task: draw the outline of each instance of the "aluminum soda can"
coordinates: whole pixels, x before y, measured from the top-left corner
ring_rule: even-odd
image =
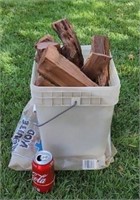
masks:
[[[32,184],[38,192],[42,193],[46,193],[51,191],[53,187],[55,180],[54,167],[54,163],[53,158],[51,153],[47,151],[39,151],[35,156],[35,157],[32,163]]]

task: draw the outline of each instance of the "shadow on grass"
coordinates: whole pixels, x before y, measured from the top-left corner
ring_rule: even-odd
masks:
[[[118,137],[132,134],[138,130],[138,97],[138,70],[137,68],[138,62],[137,58],[138,50],[137,44],[139,39],[136,27],[137,27],[138,15],[137,17],[138,10],[137,1],[130,2],[130,1],[103,1],[47,1],[9,1],[2,1],[1,4],[3,20],[3,34],[1,42],[3,50],[2,55],[2,105],[3,120],[2,131],[2,141],[3,171],[2,180],[4,184],[3,191],[8,198],[12,194],[11,198],[15,198],[11,190],[16,190],[18,186],[18,182],[9,184],[8,178],[9,174],[13,180],[19,172],[10,172],[6,168],[9,162],[11,145],[9,141],[12,135],[17,123],[22,110],[25,105],[30,98],[30,91],[29,87],[33,60],[35,51],[34,46],[35,42],[42,36],[47,33],[53,35],[56,41],[60,41],[51,27],[51,23],[62,18],[67,17],[73,25],[81,44],[90,44],[92,36],[96,34],[108,35],[110,39],[112,52],[121,80],[122,85],[119,104],[116,106],[114,115],[112,128],[113,136],[116,142]],[[24,187],[22,183],[20,188],[17,190],[25,193],[30,188]],[[22,182],[27,181],[29,177],[29,173],[24,173],[22,177]],[[134,60],[129,60],[128,55],[132,52],[135,56]],[[122,143],[117,142],[118,148]],[[84,185],[80,187],[84,190]],[[70,173],[75,174],[75,172]]]

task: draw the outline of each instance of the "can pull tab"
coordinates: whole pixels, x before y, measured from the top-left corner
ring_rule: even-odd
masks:
[[[41,162],[39,161],[47,161],[49,157],[46,155],[38,155],[37,160],[37,161]]]
[[[59,113],[50,119],[45,122],[41,124],[34,123],[34,125],[37,125],[35,126],[40,127],[48,123],[58,117],[71,109],[77,105],[77,101],[74,101],[72,105],[63,111]]]
[[[41,158],[42,161],[46,161],[48,158],[48,156],[46,155],[42,155]]]

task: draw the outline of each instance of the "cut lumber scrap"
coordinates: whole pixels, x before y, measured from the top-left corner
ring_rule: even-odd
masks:
[[[39,62],[39,61],[43,52],[48,46],[48,45],[52,45],[56,46],[60,51],[60,45],[58,43],[54,42],[54,41],[53,37],[49,35],[46,35],[40,39],[35,45],[35,47],[37,51],[35,58],[35,60],[38,64]]]
[[[62,51],[62,55],[66,57],[66,58],[72,62],[80,68],[83,66],[84,61],[80,44],[79,43],[78,39],[75,32],[74,31],[72,26],[67,19],[62,19],[57,21],[52,24],[53,29],[54,29],[62,41],[63,43]]]
[[[39,75],[36,80],[35,83],[36,86],[56,86],[53,84],[49,81],[40,75]]]
[[[103,36],[95,36],[92,38],[91,53],[90,55],[87,59],[83,67],[82,66],[82,71],[92,80],[96,82],[99,86],[108,86],[109,84],[109,66],[111,57],[109,55],[109,41],[107,37]]]
[[[38,65],[38,72],[45,78],[54,84],[60,86],[97,86],[97,84],[91,81],[78,67],[67,59],[62,55],[59,52],[56,47],[55,47],[51,45],[43,52],[43,54]]]
[[[85,65],[83,66],[82,70],[92,81],[96,82],[99,86],[103,86],[108,85],[108,78],[109,80],[108,74],[109,76],[107,69],[108,69],[107,67],[109,64],[111,57],[106,55],[94,53],[95,52],[91,52],[89,56],[86,61]]]

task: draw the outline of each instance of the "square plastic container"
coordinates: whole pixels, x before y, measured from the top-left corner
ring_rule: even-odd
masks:
[[[55,160],[55,169],[85,169],[87,165],[87,169],[102,168],[106,167],[108,159],[108,163],[110,163],[114,153],[112,151],[110,135],[111,125],[114,108],[114,105],[118,103],[120,88],[120,81],[116,70],[115,65],[112,58],[110,65],[110,81],[109,86],[101,87],[39,87],[34,85],[36,78],[37,74],[36,63],[33,64],[33,67],[31,81],[31,93],[33,101],[36,106],[37,113],[39,125],[45,122],[71,106],[76,100],[77,105],[68,111],[64,113],[60,116],[51,121],[45,125],[40,127],[40,132],[42,141],[43,149],[51,152]],[[81,46],[83,53],[85,59],[90,51],[90,45]],[[99,166],[97,166],[97,161],[101,161]]]

